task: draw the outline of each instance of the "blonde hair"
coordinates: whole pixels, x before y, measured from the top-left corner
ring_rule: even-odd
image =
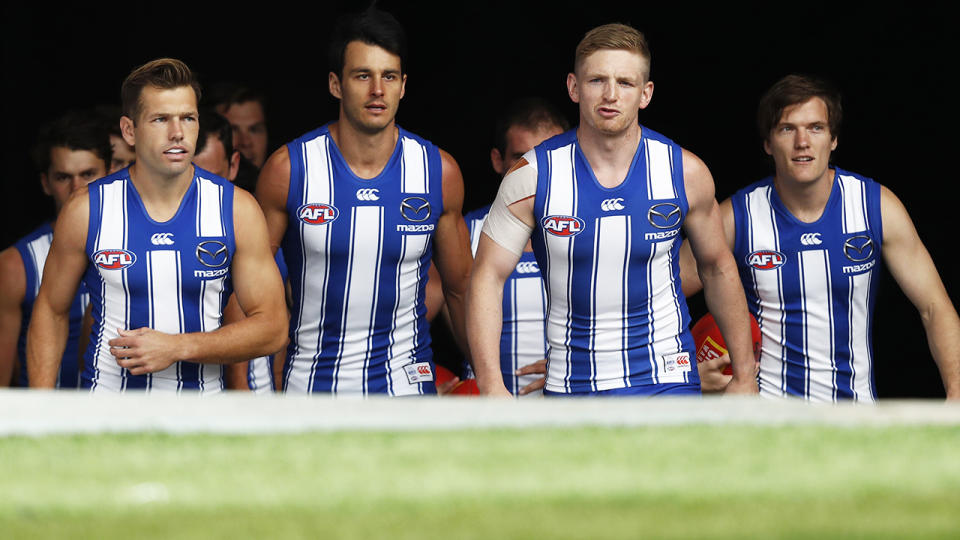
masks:
[[[600,50],[625,50],[635,52],[645,59],[647,63],[647,69],[644,75],[645,79],[649,79],[649,71],[651,56],[649,47],[643,34],[631,26],[618,23],[613,23],[597,27],[587,32],[576,48],[574,63],[574,72],[578,69],[589,55]]]

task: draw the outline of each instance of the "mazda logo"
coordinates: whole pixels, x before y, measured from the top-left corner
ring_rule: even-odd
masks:
[[[228,257],[228,251],[227,247],[223,242],[211,240],[202,242],[197,246],[196,255],[199,262],[206,267],[218,267],[226,264]]]
[[[666,229],[675,227],[679,224],[682,216],[679,206],[673,203],[659,203],[650,208],[648,214],[648,220],[651,225],[659,229]]]
[[[408,197],[403,199],[400,206],[401,214],[406,220],[414,222],[420,222],[425,221],[431,217],[431,208],[429,202],[425,199],[421,197]]]
[[[858,235],[849,238],[844,242],[843,249],[845,256],[850,260],[854,262],[859,262],[864,261],[872,257],[873,253],[873,241],[868,235]]]

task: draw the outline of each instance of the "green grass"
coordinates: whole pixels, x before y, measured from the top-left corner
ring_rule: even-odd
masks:
[[[673,427],[444,431],[404,433],[350,432],[277,436],[119,435],[0,438],[0,538],[140,538],[371,538],[486,538],[783,537],[960,537],[960,427],[870,428],[687,426]]]

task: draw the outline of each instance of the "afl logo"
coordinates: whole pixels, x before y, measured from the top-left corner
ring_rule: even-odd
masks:
[[[102,250],[94,253],[94,263],[100,268],[108,270],[118,270],[126,268],[132,265],[136,262],[136,257],[134,253],[126,250]]]
[[[858,235],[849,238],[844,242],[843,249],[845,255],[850,261],[859,262],[865,261],[873,255],[873,241],[868,235]]]
[[[337,219],[339,212],[334,206],[325,204],[313,203],[309,203],[299,207],[297,215],[300,220],[306,224],[315,225],[327,224]]]
[[[571,216],[545,216],[541,222],[542,228],[554,236],[565,237],[571,237],[580,233],[584,228],[584,223],[581,219]]]
[[[775,251],[764,250],[762,251],[756,251],[747,256],[746,261],[749,266],[761,270],[768,270],[775,269],[781,266],[786,262],[786,258],[782,253]]]
[[[671,203],[660,203],[651,207],[648,212],[648,221],[654,227],[660,229],[668,229],[676,226],[681,222],[682,213],[678,205]]]

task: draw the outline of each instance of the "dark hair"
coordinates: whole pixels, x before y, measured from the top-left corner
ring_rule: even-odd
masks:
[[[192,72],[186,64],[179,60],[168,58],[161,58],[147,63],[133,70],[124,81],[121,88],[121,104],[123,115],[128,117],[136,123],[137,117],[141,111],[142,105],[140,98],[143,88],[148,86],[160,89],[172,89],[187,86],[193,88],[198,104],[201,97],[201,89],[199,83]]]
[[[821,98],[827,107],[829,128],[832,138],[836,138],[839,133],[842,116],[842,107],[840,94],[831,84],[824,80],[811,76],[806,75],[790,74],[780,79],[764,94],[759,103],[757,114],[757,125],[760,136],[763,140],[767,140],[771,132],[779,122],[785,108],[794,105],[803,103],[815,97]]]
[[[208,136],[213,133],[222,144],[225,151],[226,157],[229,161],[234,151],[232,140],[232,129],[227,119],[222,116],[209,107],[201,107],[199,111],[199,123],[198,138],[195,151],[195,155],[201,153],[207,144]]]
[[[222,112],[226,112],[231,106],[249,102],[255,102],[259,103],[266,118],[267,114],[267,106],[265,94],[258,90],[232,81],[225,81],[211,84],[207,93],[209,99],[208,103],[218,110],[222,107]]]
[[[39,171],[46,172],[51,164],[51,150],[56,147],[64,147],[74,151],[90,151],[103,161],[108,170],[112,159],[112,151],[109,138],[109,133],[101,115],[93,110],[71,110],[58,118],[43,125],[40,129],[37,142],[33,150],[34,161]]]
[[[502,154],[506,152],[506,135],[511,127],[516,126],[534,131],[541,127],[557,127],[566,132],[570,127],[568,120],[550,103],[542,98],[534,97],[527,97],[513,101],[498,115],[495,126],[494,138],[495,146]]]
[[[401,66],[401,73],[405,73],[404,62],[407,52],[406,35],[402,26],[391,14],[371,6],[363,12],[344,15],[338,19],[335,27],[332,33],[328,49],[328,60],[331,71],[342,77],[345,60],[345,54],[347,46],[350,42],[357,41],[380,47],[400,58]]]
[[[122,114],[119,105],[110,105],[102,104],[94,107],[94,110],[101,115],[105,124],[109,134],[122,138],[122,134],[119,121]]]

